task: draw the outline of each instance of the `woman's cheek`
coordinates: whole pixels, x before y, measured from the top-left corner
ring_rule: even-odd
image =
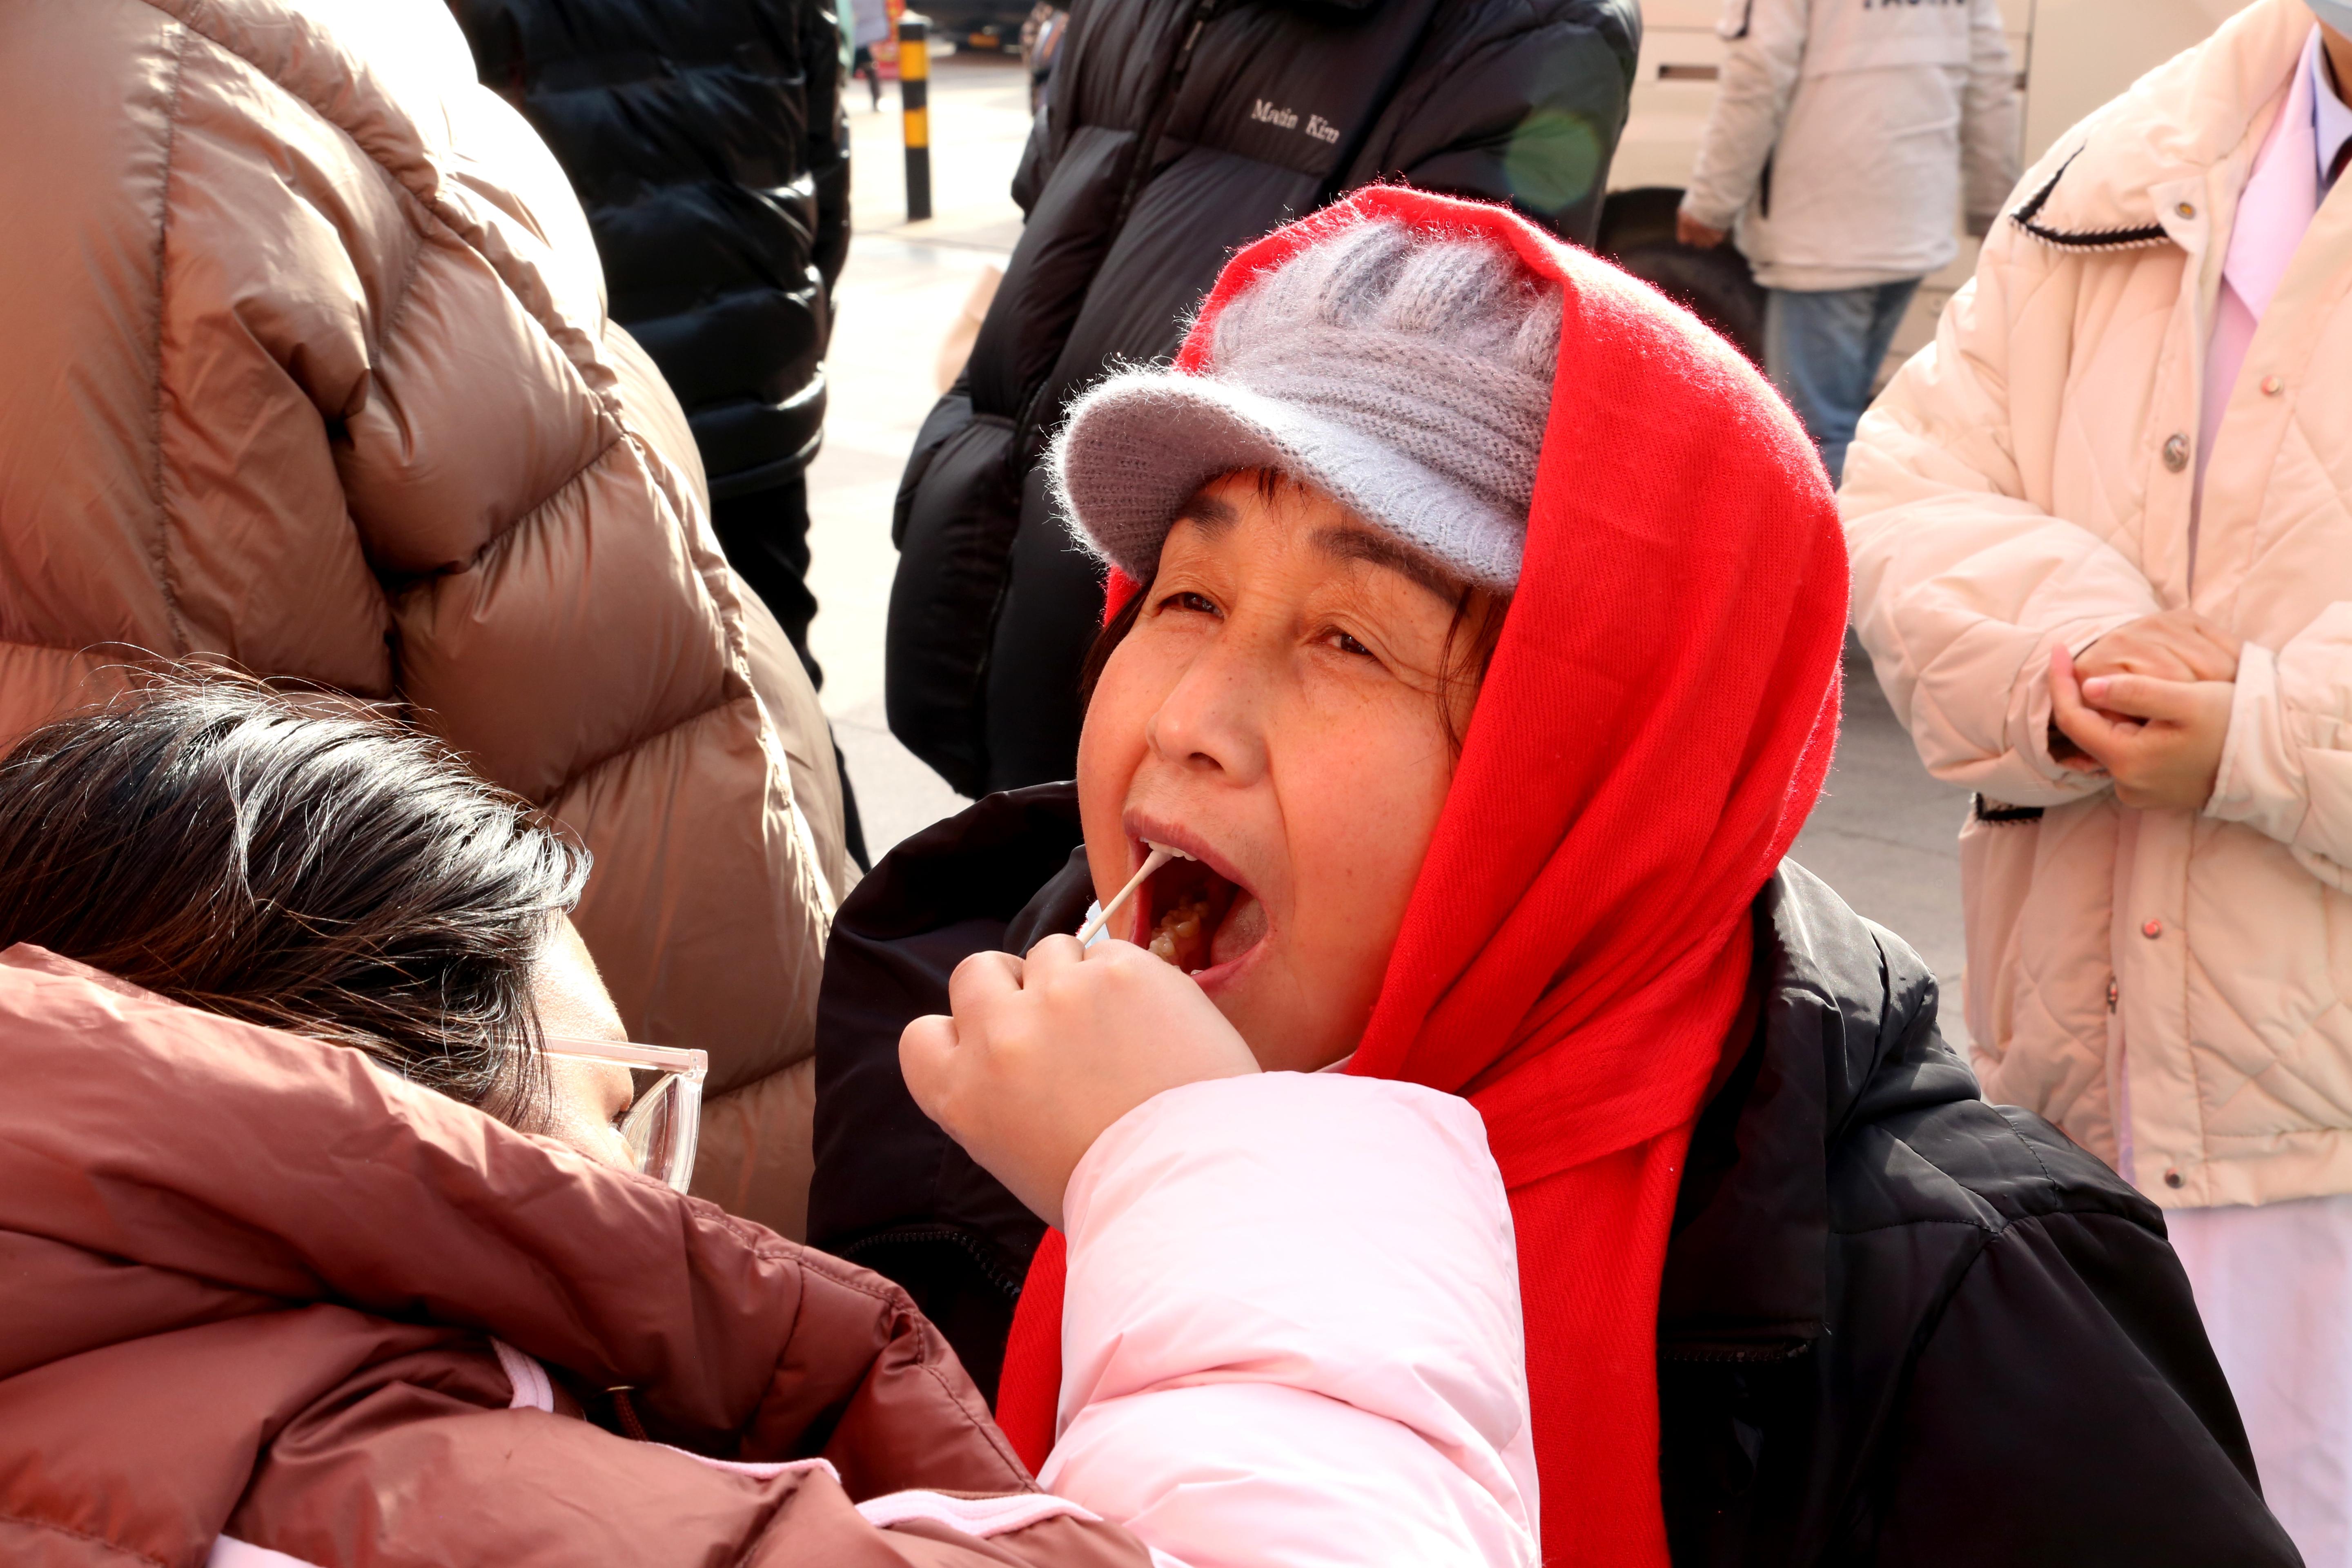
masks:
[[[1332,726],[1318,746],[1309,804],[1288,810],[1302,936],[1312,950],[1301,956],[1334,1007],[1346,1012],[1368,1011],[1378,992],[1443,807],[1452,772],[1452,755],[1424,703],[1393,702]]]
[[[1098,897],[1108,898],[1124,879],[1128,848],[1121,822],[1127,798],[1147,747],[1146,726],[1153,698],[1142,689],[1148,666],[1124,658],[1129,647],[1123,644],[1108,662],[1091,699],[1082,724],[1076,772],[1081,824],[1096,874]]]

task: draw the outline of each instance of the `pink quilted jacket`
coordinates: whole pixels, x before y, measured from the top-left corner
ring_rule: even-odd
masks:
[[[2116,1067],[2126,1052],[2135,1183],[2166,1205],[2249,1204],[2352,1192],[2352,181],[2339,182],[2318,211],[2252,343],[2210,454],[2193,565],[2189,547],[2204,357],[2234,209],[2315,24],[2303,0],[2255,0],[2200,47],[2162,67],[2055,143],[1985,247],[1975,279],[1947,306],[1936,342],[1908,363],[1860,426],[1842,498],[1853,563],[1853,621],[1889,696],[1936,775],[1979,791],[1985,806],[1962,834],[1969,1022],[1988,1095],[2037,1110],[2112,1162],[2120,1154]],[[2221,779],[2202,812],[2119,807],[2103,776],[2070,770],[2049,754],[2048,654],[2159,609],[2188,605],[2245,638]]]

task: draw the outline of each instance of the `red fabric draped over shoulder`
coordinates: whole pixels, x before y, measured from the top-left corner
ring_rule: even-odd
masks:
[[[1349,1069],[1464,1094],[1482,1110],[1517,1223],[1547,1562],[1664,1565],[1668,1559],[1657,1484],[1656,1300],[1684,1151],[1741,1007],[1750,960],[1749,908],[1816,801],[1834,747],[1848,574],[1834,500],[1811,444],[1770,387],[1719,337],[1646,287],[1503,208],[1378,187],[1261,240],[1230,262],[1201,313],[1203,325],[1258,275],[1339,227],[1376,217],[1490,237],[1565,289],[1561,350],[1532,505],[1522,574],[1372,1018]],[[1040,1250],[1008,1349],[999,1415],[1026,1458],[1041,1462],[1053,1436],[1064,1256],[1057,1234]],[[1206,334],[1196,325],[1177,365],[1196,372]]]

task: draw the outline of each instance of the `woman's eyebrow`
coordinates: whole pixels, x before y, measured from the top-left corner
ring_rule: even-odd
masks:
[[[1319,550],[1337,560],[1379,565],[1399,573],[1452,605],[1459,596],[1462,585],[1421,555],[1379,534],[1354,527],[1329,527],[1318,531],[1313,540]]]
[[[1233,505],[1213,495],[1200,494],[1188,500],[1176,515],[1176,521],[1191,521],[1205,534],[1214,536],[1231,528],[1238,521],[1239,514]]]

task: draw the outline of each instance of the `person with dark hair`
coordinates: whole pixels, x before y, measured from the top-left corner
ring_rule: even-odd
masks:
[[[1587,246],[1594,240],[1640,49],[1641,11],[1632,0],[1076,0],[1056,41],[1051,79],[1012,190],[1026,221],[961,375],[926,418],[900,480],[892,535],[900,553],[889,603],[885,698],[892,733],[962,795],[974,795],[1072,777],[1079,736],[1078,671],[1105,607],[1098,563],[1072,539],[1052,499],[1045,455],[1080,393],[1118,365],[1165,359],[1230,254],[1276,226],[1382,181],[1507,203],[1551,232]]]
[[[1018,1464],[945,1342],[889,1283],[688,1198],[702,1053],[633,1045],[567,915],[589,880],[590,857],[519,798],[478,780],[447,747],[343,700],[288,696],[244,679],[173,680],[35,731],[0,761],[0,1559],[68,1565],[142,1562],[277,1568],[467,1563],[824,1562],[954,1568],[1134,1568],[1301,1562],[1281,1542],[1395,1542],[1417,1563],[1533,1568],[1536,1509],[1509,1221],[1475,1116],[1427,1090],[1260,1074],[1237,1039],[1122,1037],[1009,1063],[975,1033],[958,1054],[957,1114],[1018,1116],[1035,1142],[999,1168],[1102,1250],[1070,1274],[1093,1312],[1071,1343],[1118,1363],[1097,1394],[1072,1406],[1078,1470],[1051,1497]],[[1293,1226],[1337,1206],[1362,1222],[1321,1247],[1268,1251],[1247,1279],[1199,1264],[1241,1228]],[[1241,1430],[1290,1432],[1302,1462],[1234,1484]],[[1142,958],[1122,979],[1147,1016],[1196,991]],[[1275,1163],[1252,1147],[1270,1124],[1328,1124]],[[1353,1331],[1366,1304],[1401,1342],[1370,1357]],[[1194,1327],[1139,1352],[1131,1331],[1169,1313]],[[1371,1223],[1410,1194],[1418,1224]],[[1079,1098],[1030,1112],[1040,1086]]]
[[[538,1027],[528,981],[550,931],[580,899],[589,858],[573,842],[530,821],[520,802],[475,778],[444,745],[352,709],[310,714],[256,686],[163,686],[153,700],[35,731],[0,764],[0,943],[32,942],[189,1005],[361,1049],[411,1080],[471,1103],[510,1110],[529,1097],[520,1074]]]

